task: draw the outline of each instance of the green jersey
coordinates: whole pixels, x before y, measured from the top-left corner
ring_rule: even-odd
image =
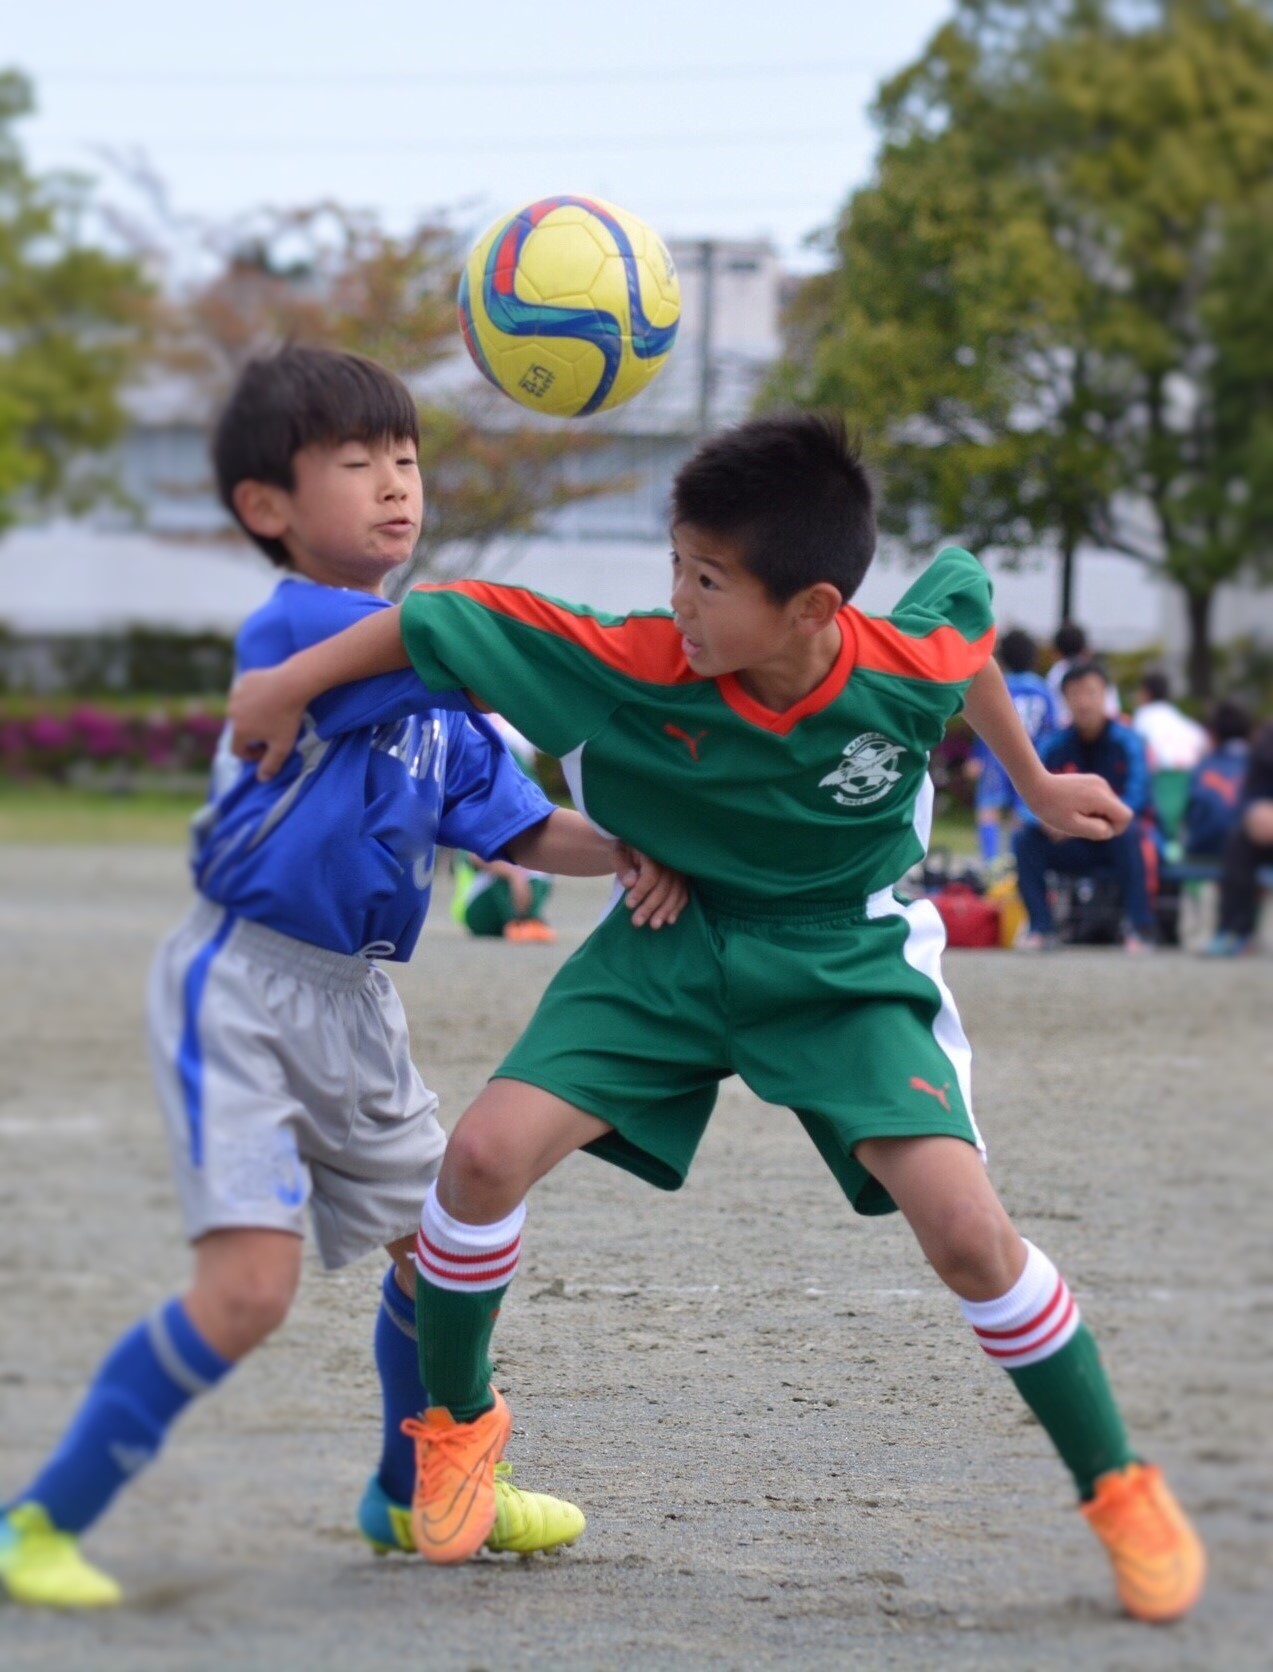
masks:
[[[913,584],[888,618],[876,618],[846,604],[837,616],[842,642],[834,665],[817,688],[785,712],[769,711],[746,693],[734,675],[703,679],[688,666],[670,611],[612,616],[512,586],[470,581],[417,588],[403,601],[404,644],[422,681],[433,690],[468,689],[503,715],[541,750],[561,758],[577,805],[596,825],[721,894],[754,899],[855,900],[894,884],[926,851],[933,802],[928,758],[994,644],[990,580],[968,552],[947,547]]]

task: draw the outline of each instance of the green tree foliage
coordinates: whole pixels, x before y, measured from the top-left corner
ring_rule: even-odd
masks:
[[[86,181],[68,176],[35,177],[27,169],[13,127],[32,107],[30,87],[22,75],[0,71],[0,531],[25,512],[59,504],[76,510],[105,489],[104,479],[92,470],[92,459],[114,444],[125,423],[118,396],[138,352],[145,316],[145,290],[135,263],[86,245],[80,231],[88,206]]]
[[[1273,565],[1273,18],[1260,0],[957,0],[955,18],[935,35],[921,59],[882,88],[875,108],[882,139],[874,180],[847,202],[835,234],[835,266],[806,283],[791,309],[789,352],[772,386],[777,397],[844,406],[881,448],[889,482],[888,526],[920,552],[940,530],[1015,556],[1049,545],[1069,564],[1084,541],[1126,553],[1180,588],[1189,607],[1191,688],[1204,695],[1211,684],[1210,614],[1219,583]]]
[[[134,217],[128,235],[150,264],[167,265],[170,273],[157,314],[155,352],[158,369],[193,381],[201,407],[214,410],[246,360],[286,340],[333,346],[368,355],[402,376],[415,393],[420,413],[420,459],[426,494],[425,524],[409,574],[475,571],[493,540],[536,531],[550,512],[577,500],[604,495],[628,485],[588,462],[603,444],[602,436],[518,416],[518,409],[469,375],[456,319],[455,294],[463,248],[456,230],[442,216],[426,219],[401,236],[387,232],[376,217],[329,203],[288,211],[263,211],[232,227],[197,226],[200,260],[192,260],[188,230],[163,211],[163,193],[156,183],[137,176],[150,201],[150,230]]]

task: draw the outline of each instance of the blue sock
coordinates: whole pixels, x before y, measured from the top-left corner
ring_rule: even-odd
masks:
[[[384,1418],[383,1449],[378,1471],[379,1483],[388,1496],[399,1503],[410,1503],[415,1483],[414,1445],[400,1429],[403,1419],[418,1416],[429,1403],[420,1375],[414,1298],[404,1294],[396,1280],[394,1265],[385,1274],[374,1336],[374,1356],[382,1387]]]
[[[59,1530],[80,1535],[102,1514],[120,1487],[155,1457],[172,1422],[193,1398],[209,1390],[233,1367],[203,1340],[188,1318],[179,1299],[174,1298],[122,1336],[100,1368],[60,1445],[26,1489],[5,1507],[30,1500],[40,1503]]]
[[[977,824],[981,859],[984,863],[991,864],[997,859],[1000,849],[1000,825],[997,817],[993,822],[979,820]]]

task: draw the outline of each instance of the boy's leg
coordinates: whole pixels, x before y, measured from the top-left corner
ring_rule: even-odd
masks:
[[[857,1146],[856,1157],[890,1193],[914,1230],[926,1257],[958,1298],[984,1352],[1007,1371],[1071,1471],[1088,1517],[1112,1556],[1123,1604],[1142,1619],[1169,1619],[1186,1611],[1200,1596],[1205,1572],[1203,1549],[1156,1471],[1141,1467],[1131,1449],[1094,1342],[1062,1277],[1044,1254],[1020,1238],[991,1185],[980,1157],[969,1143],[946,1137],[866,1140]]]
[[[393,1262],[384,1275],[374,1339],[375,1360],[381,1383],[384,1411],[384,1430],[380,1465],[366,1487],[359,1512],[359,1530],[377,1552],[399,1550],[417,1554],[409,1515],[415,1476],[414,1447],[403,1423],[415,1423],[430,1402],[419,1369],[415,1302],[416,1272],[413,1258],[417,1239],[412,1235],[387,1245]],[[584,1513],[571,1502],[515,1486],[510,1463],[497,1464],[495,1524],[487,1540],[487,1549],[525,1554],[572,1545],[586,1529]]]
[[[1042,936],[1053,935],[1055,927],[1047,894],[1046,872],[1055,859],[1059,844],[1052,842],[1037,824],[1029,823],[1018,830],[1013,839],[1013,848],[1017,864],[1018,888],[1027,911],[1031,933]]]
[[[499,1307],[518,1263],[525,1196],[533,1183],[569,1154],[608,1132],[607,1124],[539,1088],[513,1079],[492,1080],[461,1118],[449,1142],[437,1182],[426,1195],[417,1247],[416,1301],[421,1376],[433,1403],[421,1422],[410,1427],[417,1444],[417,1476],[412,1521],[417,1545],[427,1560],[444,1563],[467,1560],[486,1540],[495,1518],[494,1471],[509,1430],[507,1407],[490,1384],[489,1346]]]
[[[194,1398],[216,1386],[237,1361],[268,1335],[285,1317],[299,1277],[300,1239],[283,1232],[236,1229],[211,1233],[196,1245],[194,1280],[186,1296],[170,1300],[122,1336],[102,1364],[61,1443],[31,1481],[6,1507],[0,1520],[0,1579],[16,1600],[56,1606],[83,1606],[118,1600],[118,1587],[79,1560],[73,1541],[99,1518],[121,1487],[156,1456],[174,1420]]]

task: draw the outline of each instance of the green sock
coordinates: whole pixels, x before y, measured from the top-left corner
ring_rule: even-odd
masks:
[[[1025,1401],[1044,1428],[1074,1478],[1081,1497],[1090,1497],[1097,1477],[1135,1460],[1094,1340],[1082,1323],[1062,1350],[1037,1363],[1008,1371]]]
[[[508,1285],[473,1294],[438,1287],[418,1271],[415,1289],[416,1315],[422,1381],[429,1394],[430,1405],[444,1406],[458,1423],[471,1421],[493,1407],[489,1348],[496,1317]]]

